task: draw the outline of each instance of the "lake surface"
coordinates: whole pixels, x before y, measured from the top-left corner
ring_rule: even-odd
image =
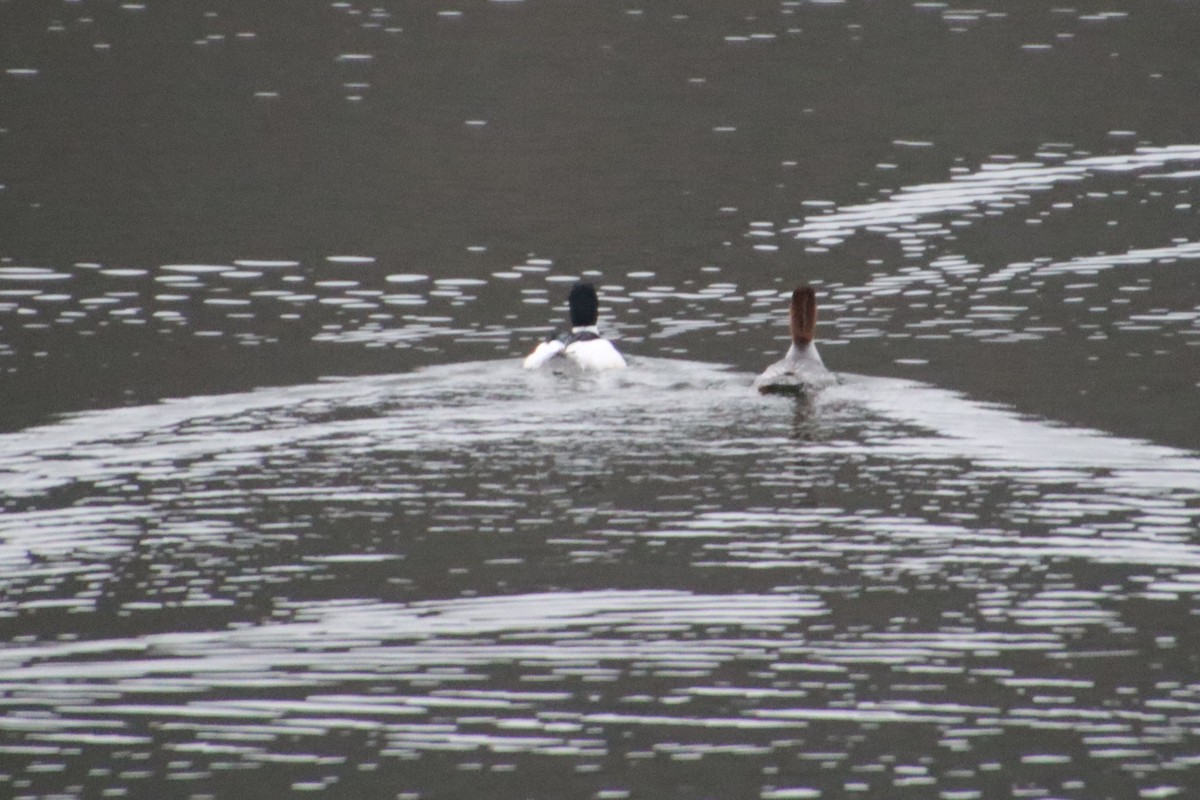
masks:
[[[1188,798],[1200,793],[1200,104],[1200,7],[1187,3],[1046,4],[465,2],[440,4],[9,3],[0,10],[0,797],[763,798]],[[581,277],[600,287],[602,324],[631,362],[627,371],[597,376],[523,372],[518,359],[564,322],[566,291]],[[843,380],[810,402],[754,394],[751,380],[787,348],[786,296],[800,282],[818,288],[821,354]]]

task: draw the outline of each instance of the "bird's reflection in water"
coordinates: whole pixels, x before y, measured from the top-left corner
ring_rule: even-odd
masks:
[[[802,442],[820,441],[828,437],[823,432],[822,419],[823,415],[822,403],[818,402],[821,394],[820,389],[799,384],[776,385],[758,389],[762,394],[780,398],[781,403],[789,401],[793,404],[793,418],[790,438]]]
[[[818,406],[815,398],[812,393],[802,393],[794,396],[793,401],[794,405],[791,438],[800,442],[815,442],[824,440],[828,438],[828,427],[822,424],[824,416]]]

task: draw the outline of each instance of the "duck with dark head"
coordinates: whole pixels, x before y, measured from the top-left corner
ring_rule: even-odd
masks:
[[[563,359],[581,369],[589,371],[599,371],[626,367],[624,358],[611,342],[600,335],[597,324],[599,307],[597,294],[593,284],[586,282],[579,282],[574,285],[568,297],[570,331],[561,333],[542,342],[523,360],[524,369],[537,369]]]

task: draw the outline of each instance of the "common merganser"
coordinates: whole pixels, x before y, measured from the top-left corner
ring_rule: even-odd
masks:
[[[808,285],[793,290],[790,306],[790,328],[792,343],[784,358],[768,367],[754,382],[754,388],[763,393],[806,394],[836,383],[837,379],[824,365],[813,341],[817,315],[816,292]]]
[[[562,355],[582,370],[597,371],[626,367],[626,362],[611,342],[600,336],[597,325],[598,299],[594,286],[587,282],[579,282],[573,286],[568,299],[571,330],[553,337],[539,344],[532,353],[525,358],[523,363],[524,369],[538,369]]]

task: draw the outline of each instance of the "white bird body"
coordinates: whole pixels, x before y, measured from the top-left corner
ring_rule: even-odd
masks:
[[[600,335],[596,322],[598,314],[598,301],[594,287],[590,283],[580,282],[573,287],[569,297],[571,331],[541,343],[523,360],[523,368],[533,370],[551,364],[561,357],[583,371],[601,371],[627,367],[625,359],[611,342]]]
[[[598,371],[623,368],[627,366],[625,359],[610,341],[600,336],[596,326],[579,326],[572,329],[571,334],[540,343],[524,360],[523,365],[525,369],[538,369],[553,361],[557,357],[561,356],[580,369],[587,371]]]
[[[784,358],[769,366],[754,382],[754,388],[764,393],[793,391],[798,392],[816,390],[835,384],[838,380],[825,366],[814,343],[799,346],[793,342]]]
[[[825,367],[814,342],[817,309],[815,293],[809,286],[796,288],[792,295],[790,307],[790,327],[792,342],[784,358],[769,366],[754,382],[753,387],[763,393],[808,394],[837,383],[837,377]]]

